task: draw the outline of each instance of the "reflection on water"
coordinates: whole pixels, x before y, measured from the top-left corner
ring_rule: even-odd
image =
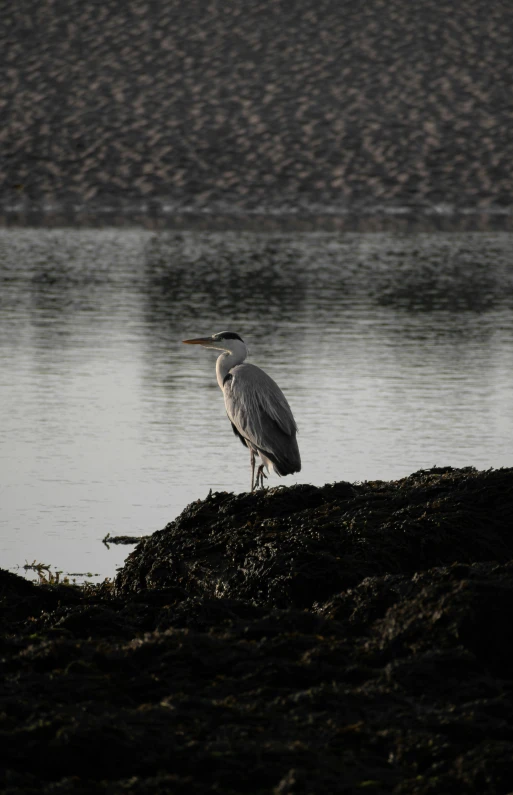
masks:
[[[280,383],[299,422],[303,472],[280,480],[272,474],[270,484],[395,478],[432,465],[495,467],[512,465],[513,241],[512,234],[349,234],[161,233],[115,230],[0,230],[0,440],[1,494],[0,535],[1,566],[14,567],[35,559],[65,570],[112,576],[128,549],[105,549],[99,541],[107,534],[148,534],[174,517],[189,502],[213,490],[247,490],[249,482],[249,456],[232,434],[215,377],[215,353],[181,345],[181,339],[227,329],[238,331],[249,344],[252,358]]]

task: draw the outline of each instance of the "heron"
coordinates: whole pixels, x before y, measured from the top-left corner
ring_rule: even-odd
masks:
[[[265,470],[273,469],[280,477],[301,471],[301,460],[296,438],[297,426],[289,405],[282,391],[273,379],[258,366],[245,362],[249,350],[240,335],[226,330],[208,337],[183,340],[185,344],[197,345],[222,351],[216,362],[216,372],[218,384],[224,394],[225,408],[234,433],[250,451],[251,477],[251,492],[259,487],[264,488]],[[256,456],[261,460],[255,477]]]

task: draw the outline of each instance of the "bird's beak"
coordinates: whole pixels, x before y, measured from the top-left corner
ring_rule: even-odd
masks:
[[[185,344],[190,344],[207,345],[212,343],[213,341],[211,337],[208,337],[204,338],[198,338],[185,340],[181,341]]]

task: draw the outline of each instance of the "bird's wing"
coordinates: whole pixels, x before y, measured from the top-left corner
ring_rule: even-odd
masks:
[[[264,371],[254,365],[245,363],[232,368],[226,378],[223,390],[228,417],[241,435],[262,450],[272,450],[281,436],[294,437],[298,429],[287,400],[278,386]]]

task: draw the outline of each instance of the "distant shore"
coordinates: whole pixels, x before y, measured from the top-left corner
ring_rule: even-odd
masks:
[[[470,0],[449,3],[370,0],[362,4],[301,0],[291,5],[274,0],[220,4],[199,0],[149,3],[144,0],[56,4],[51,0],[29,0],[3,8],[0,41],[3,75],[0,91],[0,211],[4,222],[18,222],[54,206],[54,215],[82,221],[106,207],[122,208],[109,216],[113,223],[126,216],[127,205],[147,206],[141,221],[155,225],[189,214],[288,216],[324,218],[327,224],[347,226],[347,218],[407,213],[432,220],[438,213],[462,216],[483,213],[494,220],[513,209],[513,46],[513,18],[509,4]]]
[[[366,211],[340,214],[296,212],[280,213],[211,212],[167,211],[159,204],[100,206],[47,205],[35,203],[15,205],[0,211],[0,228],[15,227],[52,228],[73,227],[78,228],[137,227],[155,231],[176,230],[241,231],[269,233],[306,232],[359,232],[363,233],[382,232],[400,233],[435,232],[508,232],[513,230],[513,213],[506,210],[477,211],[425,210],[406,208],[370,208]]]

